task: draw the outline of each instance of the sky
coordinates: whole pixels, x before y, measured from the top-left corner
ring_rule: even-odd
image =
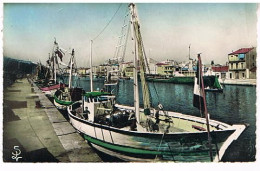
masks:
[[[3,7],[3,55],[9,57],[28,60],[45,62],[48,58],[48,53],[51,53],[55,36],[60,47],[69,51],[74,47],[77,66],[82,67],[89,67],[90,45],[90,41],[99,35],[93,42],[93,64],[97,65],[102,63],[106,60],[113,58],[125,16],[128,11],[128,4],[124,3],[120,6],[120,3],[41,3],[34,4],[22,3],[5,3]],[[157,61],[162,61],[168,59],[179,61],[187,61],[189,53],[189,45],[191,45],[191,57],[195,59],[197,53],[202,53],[202,57],[203,63],[210,63],[213,59],[215,63],[226,64],[228,54],[240,48],[257,47],[257,4],[251,3],[142,3],[137,3],[138,14],[141,28],[141,32],[147,56]],[[132,43],[130,40],[127,44],[126,60],[132,60],[131,49],[132,51]],[[119,7],[119,9],[112,21],[100,35],[99,34],[112,18]],[[66,64],[69,60],[69,53],[63,58]]]

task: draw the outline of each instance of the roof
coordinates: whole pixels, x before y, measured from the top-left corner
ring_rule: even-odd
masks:
[[[212,69],[214,72],[228,72],[228,68],[230,67],[227,66],[217,66],[219,67],[213,66]]]
[[[238,50],[229,54],[230,55],[240,54],[244,54],[247,53],[253,49],[255,48],[242,48]]]
[[[121,64],[130,64],[134,62],[132,62],[124,62]]]
[[[155,65],[168,65],[170,64],[162,63],[158,63]]]

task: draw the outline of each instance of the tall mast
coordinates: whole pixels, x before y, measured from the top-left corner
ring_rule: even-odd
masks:
[[[140,30],[140,26],[138,20],[137,14],[136,7],[134,4],[130,4],[133,14],[132,13],[133,31],[134,31],[138,49],[138,59],[140,70],[140,76],[142,88],[143,101],[144,107],[144,113],[145,115],[149,115],[150,113],[150,106],[151,108],[150,99],[150,94],[147,82],[146,83],[145,75],[146,69],[144,55],[144,50],[142,38]]]
[[[189,61],[191,59],[190,56],[190,49],[191,43],[189,46]]]
[[[54,81],[56,85],[57,81],[56,76],[57,78],[56,73],[56,55],[55,53],[54,60]]]
[[[92,93],[93,91],[93,82],[92,69],[92,46],[93,40],[90,40],[90,88]]]
[[[73,49],[71,54],[70,65],[70,69],[69,82],[69,90],[71,88],[72,74],[72,67],[74,59],[74,49]]]
[[[138,82],[137,63],[138,61],[136,51],[136,42],[134,34],[134,19],[135,15],[134,10],[134,4],[130,4],[129,6],[130,10],[131,18],[130,16],[131,22],[131,40],[133,41],[134,47],[133,51],[132,52],[134,55],[134,86],[134,103],[136,118],[137,122],[140,123],[140,119],[139,104],[139,93]]]
[[[55,39],[54,43],[53,52],[53,72],[54,82],[56,85],[56,61],[57,63],[56,59],[57,57],[55,51],[56,50],[58,45],[57,46],[56,38],[53,39]]]
[[[213,160],[212,150],[211,143],[210,131],[209,122],[209,113],[208,115],[206,100],[204,86],[203,75],[202,70],[202,66],[200,54],[198,54],[199,69],[200,75],[199,77],[201,85],[201,92],[203,97],[204,113],[206,121],[207,128],[208,140],[209,146],[210,158],[212,162]]]

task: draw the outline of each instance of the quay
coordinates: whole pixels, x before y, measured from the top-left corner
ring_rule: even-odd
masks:
[[[3,137],[3,161],[6,162],[103,162],[97,154],[84,140],[78,133],[55,107],[45,95],[40,91],[38,87],[25,78],[16,81],[13,85],[5,89],[3,93]]]
[[[226,80],[219,79],[219,81],[221,84],[230,85],[239,85],[252,86],[256,86],[256,79],[224,79]]]

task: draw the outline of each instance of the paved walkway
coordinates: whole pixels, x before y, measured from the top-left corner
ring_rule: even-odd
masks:
[[[3,122],[3,159],[7,162],[86,162],[102,162],[98,155],[93,150],[66,120],[43,93],[36,87],[30,84],[27,79],[17,80],[11,87],[4,90],[4,98],[3,111],[4,115]],[[43,107],[36,108],[36,101],[40,101]],[[13,155],[21,152],[19,155]],[[17,157],[23,157],[18,159]]]
[[[256,86],[256,81],[257,83],[256,79],[226,79],[225,78],[224,83],[222,79],[219,79],[219,81],[221,84],[236,85],[247,85]]]

